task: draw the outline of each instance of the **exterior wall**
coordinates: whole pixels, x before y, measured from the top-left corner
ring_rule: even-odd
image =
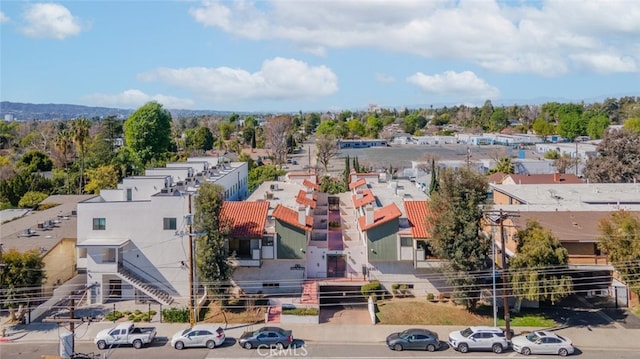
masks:
[[[569,255],[585,255],[596,256],[596,247],[595,243],[584,243],[566,242],[562,242],[563,247],[567,249]]]
[[[213,181],[225,189],[224,195],[226,200],[233,201],[243,200],[249,197],[248,188],[248,166],[246,162],[234,162],[227,165],[227,169],[223,169],[222,166],[218,169],[216,175],[209,177],[208,181]]]
[[[185,163],[184,167],[174,168],[176,167],[162,168],[154,168],[146,169],[145,176],[160,176],[158,175],[167,176],[171,176],[173,180],[173,183],[186,180],[194,175],[194,171],[189,165]]]
[[[494,190],[493,191],[493,200],[494,204],[503,205],[518,204],[522,204],[521,202],[501,192]]]
[[[277,246],[276,244],[277,252],[277,259],[304,259],[306,254],[300,251],[301,248],[306,251],[307,245],[307,241],[306,232],[301,229],[280,221],[276,219]]]
[[[83,202],[78,204],[78,244],[90,239],[119,240],[129,239],[131,242],[125,248],[121,248],[118,258],[122,265],[144,279],[161,287],[173,289],[169,293],[174,292],[182,296],[189,296],[187,267],[181,263],[188,263],[188,254],[185,250],[189,244],[187,235],[180,235],[176,232],[186,233],[187,227],[184,215],[188,213],[188,196],[157,196],[148,201],[92,203]],[[101,264],[103,247],[88,247],[86,260],[88,283],[94,283],[93,274],[113,273],[117,272],[117,264],[111,263]],[[176,218],[177,229],[163,230],[163,219],[165,218]],[[93,230],[93,218],[105,218],[105,230]]]
[[[399,224],[397,218],[388,222],[367,230],[367,245],[369,249],[368,256],[369,261],[395,261],[399,259],[398,250],[399,252],[399,239],[397,233]]]
[[[63,238],[60,242],[45,254],[42,259],[46,276],[43,286],[44,291],[46,295],[50,295],[55,287],[62,284],[72,278],[76,275],[76,238]]]

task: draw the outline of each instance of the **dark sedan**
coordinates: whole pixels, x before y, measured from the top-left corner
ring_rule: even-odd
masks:
[[[280,349],[290,346],[293,342],[292,331],[283,329],[278,327],[264,327],[252,332],[244,332],[238,341],[240,346],[246,349],[259,348],[274,347]]]
[[[413,329],[408,329],[402,332],[390,334],[386,339],[387,346],[392,350],[401,351],[405,349],[426,350],[432,352],[440,348],[440,342],[437,334],[427,329],[411,328]]]

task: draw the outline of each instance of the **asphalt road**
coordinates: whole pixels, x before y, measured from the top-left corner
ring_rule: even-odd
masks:
[[[299,340],[294,343],[294,347],[279,352],[275,350],[247,350],[240,348],[234,340],[230,339],[221,347],[212,350],[195,348],[179,351],[172,348],[164,341],[159,341],[150,347],[137,350],[130,347],[125,347],[102,351],[97,350],[94,344],[85,342],[76,343],[76,352],[88,353],[92,352],[101,354],[100,358],[119,359],[153,359],[186,358],[197,359],[230,358],[272,358],[276,357],[319,358],[349,359],[384,358],[402,359],[415,358],[437,359],[442,358],[487,359],[502,357],[506,358],[523,357],[519,354],[509,351],[499,355],[488,352],[477,352],[462,354],[455,351],[443,344],[443,350],[437,352],[409,351],[395,352],[388,349],[383,343],[367,344],[348,344],[332,345],[328,343],[305,343]],[[57,344],[19,344],[0,345],[0,356],[4,359],[40,359],[42,354],[55,355],[58,349]],[[637,352],[629,350],[587,350],[583,352],[578,349],[574,355],[583,359],[615,358],[620,359],[638,359]],[[545,356],[532,355],[527,358],[541,358]]]

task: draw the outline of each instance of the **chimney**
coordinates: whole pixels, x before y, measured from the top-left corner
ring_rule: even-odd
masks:
[[[365,207],[366,223],[368,225],[374,223],[374,209],[372,205],[370,204],[369,204]]]
[[[554,183],[556,183],[560,182],[560,175],[557,171],[555,174],[554,172],[554,176],[553,179]]]
[[[298,209],[298,220],[301,225],[306,226],[306,210],[305,206],[299,206]]]

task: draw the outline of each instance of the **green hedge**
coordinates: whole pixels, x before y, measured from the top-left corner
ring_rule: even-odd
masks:
[[[361,292],[362,294],[365,298],[369,298],[370,296],[374,296],[374,300],[377,299],[378,293],[382,293],[382,286],[380,282],[378,281],[374,281],[369,283],[362,286],[361,288]]]
[[[316,308],[283,308],[282,313],[282,315],[288,315],[307,316],[318,316],[320,311]]]
[[[162,312],[164,322],[177,323],[184,323],[189,322],[189,309],[187,308],[180,309],[176,308],[172,308],[168,309],[164,309]]]

